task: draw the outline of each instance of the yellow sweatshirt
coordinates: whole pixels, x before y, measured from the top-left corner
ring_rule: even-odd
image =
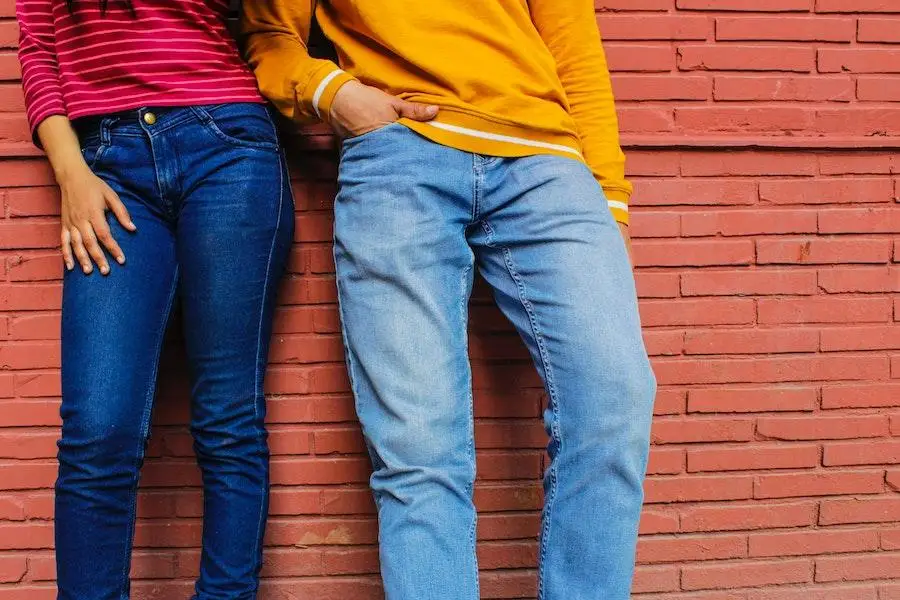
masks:
[[[287,117],[300,121],[328,119],[331,104],[340,86],[354,78],[405,100],[436,105],[442,109],[434,122],[424,123],[401,119],[403,124],[435,142],[469,152],[502,157],[553,154],[584,161],[602,186],[616,220],[628,223],[628,202],[632,189],[624,174],[624,156],[620,147],[611,83],[595,16],[593,0],[309,0],[243,0],[243,28],[246,38],[248,59],[257,76],[262,91]],[[306,50],[313,14],[338,51],[340,67],[331,61],[311,58]]]

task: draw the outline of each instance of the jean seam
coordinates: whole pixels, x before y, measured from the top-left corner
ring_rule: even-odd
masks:
[[[471,369],[469,375],[467,385],[468,424],[469,426],[467,443],[470,460],[472,467],[472,483],[467,485],[467,494],[471,502],[474,492],[474,483],[477,476],[477,460],[474,436],[474,398],[472,385]],[[472,265],[467,265],[463,271],[462,278],[462,289],[460,309],[465,348],[468,348],[467,312],[468,300],[467,293],[469,277],[473,269]],[[473,517],[469,533],[470,556],[474,557],[475,561],[474,578],[476,595],[480,585],[480,578],[477,563],[477,511],[473,511]]]
[[[161,354],[164,336],[174,303],[178,286],[179,270],[177,266],[173,275],[172,283],[164,319],[158,333],[156,345],[156,359],[150,374],[150,385],[145,400],[144,410],[142,416],[137,461],[141,462],[149,431],[153,400],[155,394],[159,365],[159,358]],[[122,599],[128,598],[126,592],[129,586],[130,558],[132,550],[136,516],[137,492],[140,476],[140,471],[138,470],[133,482],[129,512],[129,528],[127,534],[127,548],[128,558],[123,576]]]
[[[496,246],[493,242],[494,231],[487,221],[482,221],[482,226],[487,236],[486,246],[497,249],[503,253],[505,265],[510,276],[516,285],[520,302],[528,317],[531,330],[538,348],[550,401],[550,408],[554,416],[554,420],[551,426],[551,435],[557,443],[557,456],[561,454],[563,445],[559,423],[559,404],[554,383],[553,371],[533,306],[527,296],[527,292],[523,279],[516,269],[509,248]],[[544,578],[544,564],[551,531],[551,515],[558,484],[558,461],[552,461],[548,471],[550,481],[549,490],[545,499],[544,515],[540,538],[538,576],[538,600],[543,600]]]
[[[256,394],[262,394],[262,401],[265,402],[265,393],[261,388],[260,373],[265,367],[260,368],[263,361],[262,353],[263,343],[262,337],[263,325],[267,302],[270,300],[268,293],[273,258],[281,224],[284,199],[284,163],[280,164],[279,197],[276,222],[269,251],[263,287],[263,297],[260,306],[257,337],[256,362],[254,384],[254,420],[259,421],[259,399]],[[258,518],[257,532],[254,541],[254,556],[260,556],[260,542],[265,516],[265,503],[262,504]],[[258,573],[262,563],[260,559],[259,564],[254,566],[254,572]],[[267,474],[264,493],[268,493],[269,482]]]

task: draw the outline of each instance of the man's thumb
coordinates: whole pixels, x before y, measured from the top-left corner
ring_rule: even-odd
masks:
[[[437,116],[439,110],[437,106],[415,103],[399,100],[395,106],[395,109],[401,118],[407,118],[419,121],[429,121],[433,119]]]

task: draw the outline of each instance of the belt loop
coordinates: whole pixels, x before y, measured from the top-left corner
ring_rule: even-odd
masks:
[[[112,126],[118,119],[114,117],[108,117],[102,119],[100,125],[100,133],[101,143],[105,146],[109,146],[111,138],[110,131]]]
[[[213,121],[212,117],[206,110],[199,106],[190,106],[189,108],[199,121],[205,125],[206,125]]]

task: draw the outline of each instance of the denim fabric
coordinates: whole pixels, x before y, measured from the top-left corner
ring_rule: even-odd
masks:
[[[388,600],[477,600],[476,515],[472,499],[475,471],[471,374],[467,354],[467,305],[476,268],[491,286],[499,306],[521,334],[550,396],[545,418],[551,461],[544,481],[546,496],[540,540],[539,597],[543,600],[624,600],[629,597],[648,448],[655,382],[642,341],[633,278],[623,241],[599,185],[583,163],[551,155],[509,159],[475,155],[431,143],[397,123],[343,143],[335,217],[335,255],[348,362],[358,410],[375,468],[371,480],[379,515],[382,572]]]
[[[136,490],[148,435],[160,349],[173,302],[181,302],[192,386],[191,430],[204,484],[203,546],[196,600],[242,600],[256,598],[268,499],[268,455],[263,384],[276,291],[293,235],[293,206],[287,172],[272,120],[263,104],[228,104],[214,106],[141,110],[78,123],[85,157],[96,173],[118,193],[138,228],[130,234],[109,213],[108,221],[128,261],[121,268],[110,258],[111,274],[86,276],[78,269],[65,274],[62,316],[62,436],[59,446],[59,475],[56,487],[56,547],[59,600],[121,600],[129,598],[129,571],[135,520]]]

